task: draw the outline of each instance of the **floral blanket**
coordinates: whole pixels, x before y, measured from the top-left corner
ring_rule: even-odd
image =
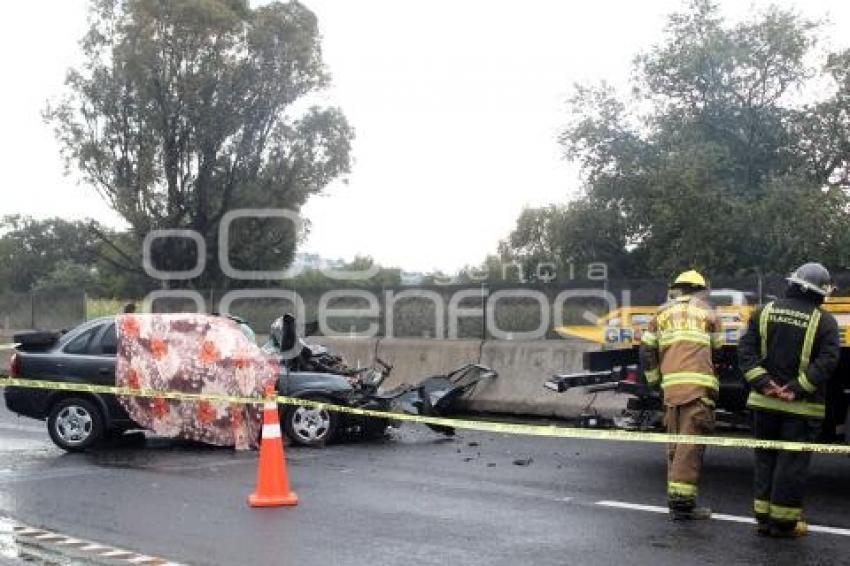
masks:
[[[116,381],[118,386],[134,389],[149,389],[190,393],[261,397],[267,384],[275,384],[279,369],[240,329],[236,323],[224,317],[189,314],[168,314],[136,315],[117,316],[118,346]],[[262,406],[205,401],[181,401],[162,398],[119,397],[119,401],[135,422],[159,435],[196,441],[221,446],[232,446],[241,450],[256,447],[262,424]]]

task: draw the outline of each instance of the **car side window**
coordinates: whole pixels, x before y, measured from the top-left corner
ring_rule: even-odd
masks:
[[[85,331],[81,334],[70,341],[64,348],[64,352],[70,354],[86,354],[89,343],[94,335],[99,329],[99,327],[95,327]]]
[[[99,345],[94,348],[94,353],[104,355],[117,355],[117,335],[115,323],[110,323],[101,336]]]

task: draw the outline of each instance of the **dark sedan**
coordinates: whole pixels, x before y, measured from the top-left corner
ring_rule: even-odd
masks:
[[[36,380],[114,386],[117,345],[116,321],[113,316],[87,322],[64,334],[44,332],[25,333],[14,338],[20,345],[11,358],[10,368],[12,377]],[[4,391],[5,401],[9,410],[26,417],[47,421],[48,433],[56,445],[67,451],[81,451],[93,445],[107,435],[118,435],[127,430],[143,428],[132,420],[114,395],[16,387],[5,387]],[[356,399],[361,406],[377,408],[361,401],[345,377],[327,373],[283,371],[278,381],[279,394],[331,403],[350,404]],[[282,407],[282,423],[288,436],[299,444],[320,446],[332,440],[336,433],[356,424],[336,413],[308,407]],[[387,423],[381,422],[381,430]]]

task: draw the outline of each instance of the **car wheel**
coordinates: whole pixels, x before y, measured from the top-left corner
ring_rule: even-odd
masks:
[[[284,410],[283,423],[284,429],[288,437],[296,444],[313,447],[321,447],[331,442],[336,435],[339,425],[339,415],[326,409],[320,409],[304,406],[289,406]],[[304,399],[326,403],[331,403],[329,399],[318,397],[310,397]]]
[[[51,438],[56,445],[64,450],[71,452],[83,451],[98,442],[104,435],[103,417],[100,411],[91,401],[80,398],[65,398],[55,404],[51,411],[47,421],[48,432]]]

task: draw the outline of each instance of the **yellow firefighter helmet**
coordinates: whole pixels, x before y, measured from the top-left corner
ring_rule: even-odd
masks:
[[[678,275],[673,283],[672,287],[675,287],[685,285],[696,287],[707,288],[707,284],[705,278],[698,272],[694,270],[689,270]]]

